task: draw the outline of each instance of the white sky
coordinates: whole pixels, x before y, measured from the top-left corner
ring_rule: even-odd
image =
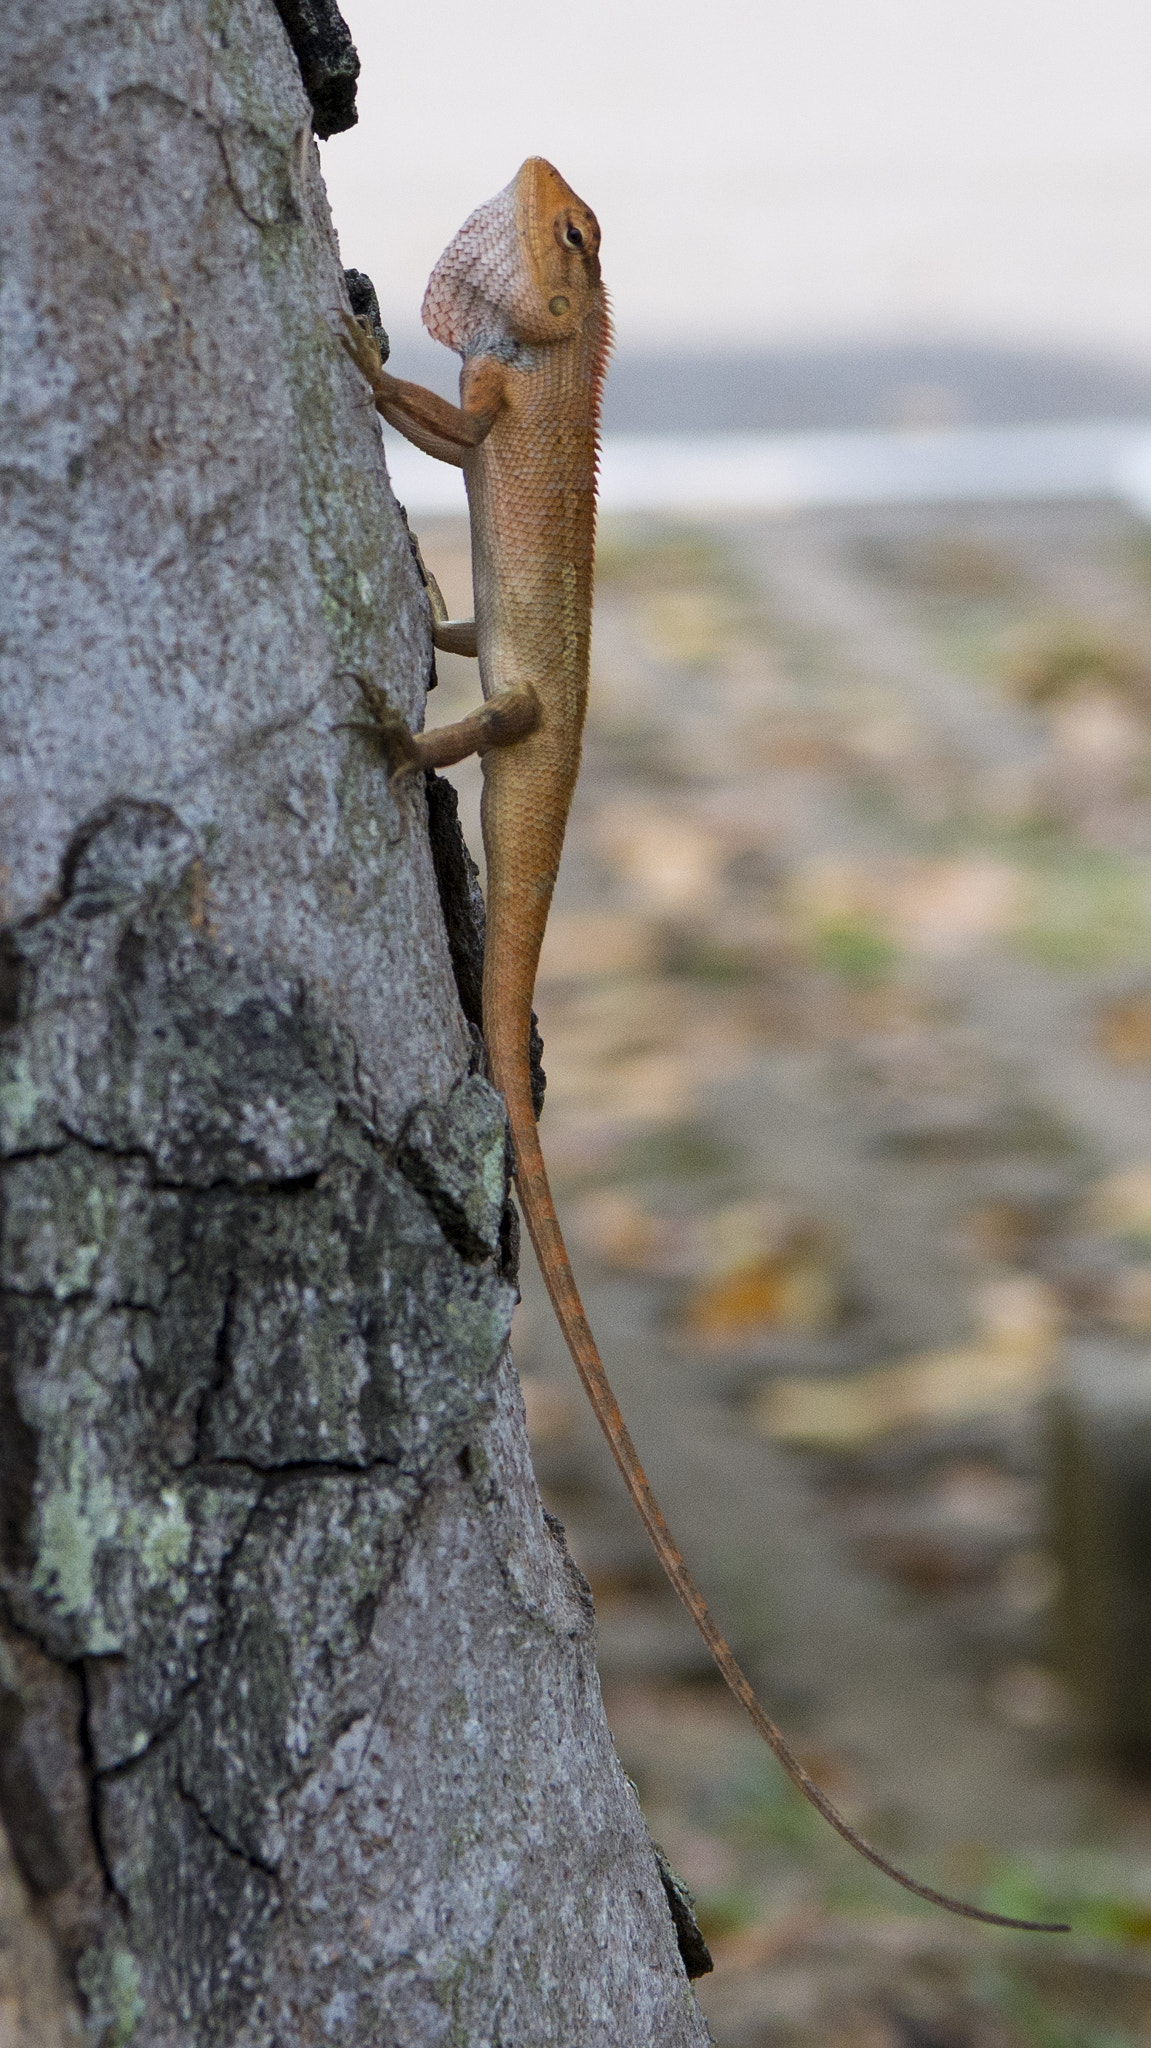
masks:
[[[1094,347],[1151,361],[1151,9],[1144,0],[716,0],[444,0],[405,12],[386,0],[340,0],[362,58],[359,127],[321,147],[344,262],[370,271],[387,326],[398,335],[415,326],[429,267],[468,212],[504,184],[527,154],[546,154],[601,218],[604,269],[623,345],[651,347],[889,336],[960,336]]]

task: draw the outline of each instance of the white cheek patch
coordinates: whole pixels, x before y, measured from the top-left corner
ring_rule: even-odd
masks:
[[[463,355],[478,342],[507,337],[508,316],[524,283],[516,227],[516,183],[515,179],[496,196],[472,213],[439,259],[429,279],[422,310],[423,323],[433,337]]]

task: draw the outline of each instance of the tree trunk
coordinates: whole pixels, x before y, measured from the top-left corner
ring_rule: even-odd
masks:
[[[180,2044],[681,2044],[707,2039],[684,1971],[657,1861],[602,1719],[588,1591],[537,1499],[506,1340],[515,1291],[500,1262],[506,1178],[503,1106],[480,1075],[456,993],[420,784],[394,791],[357,718],[356,672],[376,679],[415,722],[432,665],[426,603],[364,390],[332,335],[343,289],[298,67],[272,0],[10,0],[5,12],[0,314],[5,489],[3,835],[6,942],[0,988],[0,1131],[5,1175],[0,1373],[0,1805],[11,1859],[0,1858],[0,2044]]]

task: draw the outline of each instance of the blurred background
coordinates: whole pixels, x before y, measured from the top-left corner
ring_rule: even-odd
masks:
[[[720,0],[706,10],[442,4],[412,24],[356,0],[344,7],[363,62],[359,127],[322,148],[343,259],[373,276],[397,371],[453,390],[458,366],[417,329],[427,271],[458,225],[532,153],[546,153],[599,214],[619,337],[608,400],[589,741],[537,997],[549,1080],[542,1135],[587,1303],[615,1387],[678,1539],[774,1713],[849,1817],[922,1876],[1003,1911],[1070,1918],[1071,1938],[998,1935],[920,1909],[857,1861],[793,1796],[725,1696],[658,1571],[590,1420],[529,1259],[514,1339],[541,1485],[596,1593],[607,1713],[655,1835],[694,1893],[717,1968],[697,1986],[722,2048],[1134,2048],[1151,2042],[1151,526],[1151,17],[1133,5],[818,0],[802,9]],[[453,610],[471,603],[460,479],[389,440],[389,464]],[[475,666],[443,656],[429,722],[446,722],[475,697]],[[454,772],[478,859],[478,771]]]

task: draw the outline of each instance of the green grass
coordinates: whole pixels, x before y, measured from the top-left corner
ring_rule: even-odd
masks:
[[[1068,850],[1032,868],[1030,903],[1015,940],[1020,951],[1046,966],[1069,971],[1103,967],[1120,962],[1143,963],[1151,959],[1151,894],[1146,873],[1119,856],[1100,850]]]
[[[735,1163],[734,1151],[703,1124],[690,1122],[660,1127],[639,1135],[622,1148],[613,1165],[612,1179],[692,1180],[729,1174]]]
[[[878,987],[891,978],[899,962],[898,948],[876,923],[862,916],[841,915],[822,922],[814,938],[817,963],[830,970],[849,987],[868,989]]]
[[[1056,2015],[1034,1989],[1005,1969],[986,1974],[981,1987],[984,1999],[1010,2022],[1030,2048],[1140,2048],[1137,2037],[1127,2030],[1082,2019]]]

